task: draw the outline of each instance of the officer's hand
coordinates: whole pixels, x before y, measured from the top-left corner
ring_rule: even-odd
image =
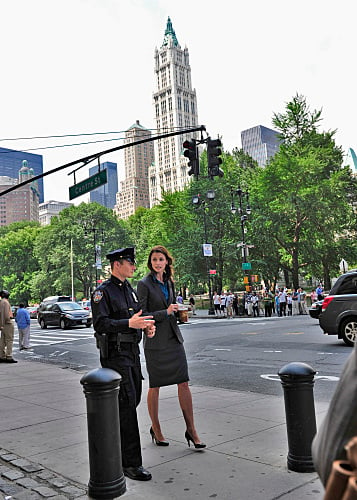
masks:
[[[135,329],[144,329],[151,326],[155,324],[155,321],[153,320],[153,316],[142,316],[142,310],[138,311],[140,312],[134,314],[129,320],[129,327]]]

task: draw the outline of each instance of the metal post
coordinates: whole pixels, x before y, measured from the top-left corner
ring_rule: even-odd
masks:
[[[88,485],[88,496],[93,499],[113,499],[124,494],[126,490],[126,483],[122,467],[120,435],[119,406],[118,396],[121,377],[116,371],[106,368],[98,368],[89,372],[81,378],[80,382],[83,386],[83,390],[86,398],[87,410],[88,439],[89,455],[90,477]]]
[[[212,291],[211,284],[211,280],[209,272],[209,266],[208,257],[205,257],[206,263],[206,271],[208,282],[209,303],[209,306],[208,315],[215,315],[214,307],[213,304]],[[206,212],[206,208],[204,203],[203,207],[204,222],[204,226],[205,242],[207,245],[208,241],[207,231]]]
[[[288,445],[287,465],[289,470],[300,472],[312,472],[315,470],[313,462],[311,449],[312,441],[316,433],[316,423],[313,390],[315,370],[307,364],[298,362],[293,362],[282,367],[278,373],[284,392]]]

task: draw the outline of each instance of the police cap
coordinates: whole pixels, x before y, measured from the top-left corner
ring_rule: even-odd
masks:
[[[135,248],[133,247],[127,247],[129,248],[124,248],[115,250],[107,254],[106,257],[110,262],[113,262],[122,259],[128,260],[134,264],[135,264]]]

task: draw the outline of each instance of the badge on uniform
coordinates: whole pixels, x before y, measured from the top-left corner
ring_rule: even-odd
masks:
[[[101,298],[102,300],[103,294],[102,292],[98,290],[99,291],[95,291],[93,295],[93,301],[96,303],[100,302]]]

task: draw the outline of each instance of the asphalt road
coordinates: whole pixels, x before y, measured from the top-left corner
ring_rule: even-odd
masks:
[[[308,316],[262,318],[216,319],[191,318],[189,323],[181,326],[184,338],[191,382],[197,385],[204,385],[244,391],[249,391],[275,395],[281,395],[283,390],[277,373],[282,367],[291,362],[303,362],[309,364],[316,371],[314,393],[316,399],[323,401],[330,401],[343,366],[352,348],[347,346],[335,337],[323,335],[317,321]],[[92,328],[75,328],[68,330],[53,328],[41,330],[36,320],[31,320],[31,350],[18,352],[17,347],[17,334],[15,334],[14,355],[18,360],[24,359],[55,363],[85,372],[99,366],[99,359]],[[143,373],[146,378],[144,356],[142,356]]]

